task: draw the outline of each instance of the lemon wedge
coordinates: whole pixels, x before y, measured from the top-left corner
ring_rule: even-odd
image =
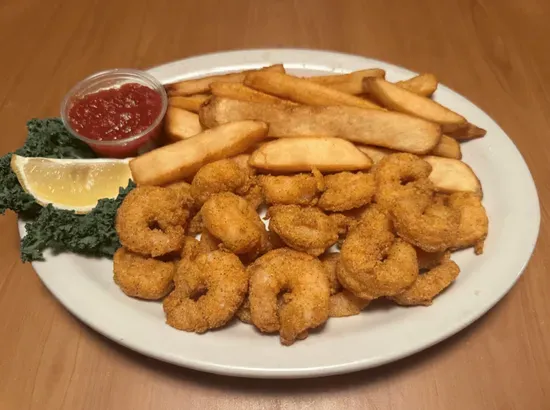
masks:
[[[106,198],[114,198],[118,195],[120,187],[126,187],[131,177],[131,172],[129,166],[129,159],[56,159],[33,157],[24,157],[13,154],[11,162],[11,167],[24,190],[35,198],[36,202],[43,206],[50,204],[59,209],[73,210],[77,213],[88,213],[96,206],[99,199]]]

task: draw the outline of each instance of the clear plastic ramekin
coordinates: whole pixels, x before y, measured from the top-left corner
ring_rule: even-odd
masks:
[[[166,92],[162,84],[154,77],[144,71],[132,69],[113,69],[94,74],[86,78],[74,86],[63,99],[61,106],[61,117],[64,125],[75,137],[89,145],[99,156],[122,158],[131,157],[147,151],[156,146],[156,141],[161,133],[163,119],[167,109],[168,101]],[[127,83],[136,83],[150,88],[161,95],[161,109],[159,115],[148,128],[136,134],[120,140],[102,141],[88,138],[75,131],[71,125],[69,118],[69,112],[74,102],[89,94],[102,90],[119,87]]]

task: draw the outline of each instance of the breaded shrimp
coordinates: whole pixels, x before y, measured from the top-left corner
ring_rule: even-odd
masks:
[[[144,255],[156,257],[181,250],[185,235],[185,227],[190,213],[189,209],[191,205],[184,195],[180,195],[173,189],[150,186],[142,186],[134,189],[127,195],[117,212],[115,225],[121,244],[133,252]]]
[[[281,343],[288,346],[298,339],[307,337],[307,331],[323,324],[328,318],[329,301],[330,291],[328,281],[322,265],[318,259],[303,253],[286,248],[282,248],[269,252],[258,259],[246,269],[250,275],[249,301],[252,323],[263,332],[279,332]]]
[[[370,300],[357,297],[347,290],[343,289],[337,278],[337,270],[340,259],[340,253],[329,253],[321,256],[320,258],[328,278],[330,287],[329,317],[343,317],[357,315],[370,303]]]
[[[232,192],[240,194],[247,193],[249,186],[249,177],[246,171],[241,168],[235,161],[228,159],[223,159],[208,164],[202,167],[196,174],[193,179],[191,187],[191,193],[197,205],[201,206],[212,196],[217,193],[226,192]]]
[[[293,204],[302,205],[316,205],[318,198],[318,194],[324,189],[318,176],[307,174],[298,174],[291,176],[282,176],[262,175],[258,177],[258,183],[262,188],[264,197],[267,204],[274,204],[289,205]]]
[[[270,218],[269,229],[276,233],[286,245],[296,250],[305,252],[314,256],[320,255],[328,248],[337,242],[339,235],[339,229],[334,220],[329,217],[317,208],[305,207],[301,207],[297,205],[277,205],[269,208],[268,213]]]
[[[244,300],[248,287],[248,276],[240,260],[233,254],[220,251],[199,254],[193,261],[182,260],[178,268],[178,280],[175,290],[162,301],[167,323],[171,326],[181,330],[199,333],[225,325],[233,316]]]
[[[459,211],[460,215],[460,219],[457,237],[451,246],[454,250],[474,246],[476,255],[483,253],[483,245],[488,233],[488,217],[485,209],[482,204],[479,196],[473,193],[465,192],[458,192],[450,195],[448,200],[449,206]]]
[[[399,294],[413,283],[418,274],[417,254],[414,248],[406,242],[396,237],[393,233],[389,216],[377,206],[372,206],[366,210],[358,224],[350,231],[341,248],[341,257],[337,272],[337,277],[342,286],[358,297],[369,300],[384,296]]]
[[[431,165],[419,157],[412,154],[404,153],[399,153],[388,155],[375,165],[373,172],[376,184],[376,191],[375,200],[381,209],[389,209],[404,196],[409,197],[413,195],[418,198],[431,197],[434,191],[433,185],[428,178],[431,171]]]
[[[447,256],[442,263],[430,269],[428,272],[420,274],[414,283],[410,287],[400,294],[392,296],[391,299],[399,305],[410,306],[421,305],[428,306],[432,304],[432,300],[446,288],[454,282],[460,272],[458,265]]]
[[[361,207],[371,202],[376,190],[374,175],[361,172],[356,173],[346,172],[336,173],[338,174],[326,175],[324,178],[326,189],[322,194],[317,205],[322,209],[328,211],[344,211]]]
[[[115,253],[113,259],[113,265],[114,281],[126,295],[138,298],[152,300],[157,300],[162,298],[168,294],[173,288],[173,279],[176,268],[176,264],[171,261],[163,261],[133,253],[121,247]]]
[[[249,253],[255,251],[259,253],[268,246],[268,238],[265,226],[253,207],[244,199],[232,193],[227,192],[213,195],[203,206],[201,210],[204,226],[212,235],[220,240],[225,248],[234,253],[239,254]]]

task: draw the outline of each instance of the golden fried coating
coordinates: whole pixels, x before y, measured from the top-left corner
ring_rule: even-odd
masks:
[[[256,173],[256,169],[250,166],[248,162],[249,162],[250,154],[240,154],[230,158],[232,160],[242,169],[245,170],[249,177],[254,177]],[[256,150],[257,146],[251,148],[251,150]]]
[[[226,192],[232,192],[240,194],[247,192],[249,185],[249,178],[246,170],[242,169],[236,162],[230,159],[223,159],[208,164],[199,169],[192,181],[191,190],[192,195],[197,205],[201,206],[212,196],[217,193]]]
[[[407,289],[403,292],[390,298],[399,305],[409,306],[422,305],[427,306],[431,305],[434,298],[455,281],[461,270],[455,262],[447,258],[444,262],[431,269],[427,272],[419,275],[415,282]]]
[[[207,253],[216,250],[218,250],[221,244],[221,241],[210,233],[208,230],[204,229],[201,234],[199,245],[199,251],[202,253]]]
[[[319,259],[322,263],[329,282],[330,290],[330,295],[333,295],[341,291],[342,287],[337,278],[337,267],[340,260],[340,253],[330,252],[320,256]]]
[[[250,276],[249,299],[252,323],[263,332],[279,332],[282,345],[289,345],[299,338],[307,337],[307,331],[323,324],[328,318],[330,288],[322,264],[318,259],[303,253],[286,248],[282,248],[269,252],[256,260],[247,270]]]
[[[482,204],[479,196],[475,194],[467,192],[458,192],[450,195],[448,201],[450,207],[457,209],[460,213],[460,220],[457,237],[451,246],[454,250],[473,246],[477,255],[483,253],[483,245],[488,233],[488,217],[485,209]]]
[[[354,295],[345,289],[343,289],[337,278],[337,270],[340,259],[340,253],[328,253],[320,256],[320,259],[322,263],[329,282],[330,290],[329,313],[329,317],[343,317],[357,315],[370,303],[370,300],[362,299]]]
[[[180,259],[194,260],[201,252],[200,246],[200,242],[196,239],[194,237],[186,236],[184,242],[180,255]]]
[[[409,196],[403,197],[392,206],[390,212],[397,234],[411,244],[427,252],[437,252],[444,251],[450,247],[456,242],[460,221],[460,212],[456,209],[445,204],[440,201],[432,201],[424,202],[413,195]]]
[[[370,300],[359,298],[352,293],[345,289],[333,295],[331,295],[329,303],[329,317],[345,317],[357,315],[366,307],[370,304]]]
[[[435,253],[426,252],[419,248],[415,248],[417,255],[418,264],[419,270],[428,270],[450,259],[450,252],[446,251],[434,252]]]
[[[268,238],[265,226],[253,207],[244,199],[232,193],[226,192],[213,195],[203,206],[201,210],[204,225],[209,232],[216,238],[220,239],[224,247],[230,251],[237,254],[242,254],[256,251],[260,252],[268,246]]]
[[[400,293],[414,282],[418,274],[418,267],[416,251],[413,247],[404,241],[394,236],[389,216],[377,206],[371,206],[365,212],[360,221],[349,233],[342,245],[340,260],[337,271],[337,277],[342,286],[352,292],[355,296],[365,299],[373,299],[384,296],[390,296]]]
[[[187,229],[187,234],[191,236],[194,236],[199,234],[203,231],[204,227],[202,216],[200,212],[200,211],[193,215],[189,221]]]
[[[164,187],[173,190],[182,197],[182,200],[186,203],[189,208],[194,208],[194,200],[191,193],[191,184],[184,181],[179,181],[166,186]]]
[[[323,186],[320,183],[319,177],[311,174],[299,174],[291,176],[282,176],[262,175],[258,177],[259,184],[262,188],[266,203],[269,204],[275,204],[288,205],[292,204],[303,205],[315,205],[318,199],[318,195],[322,190]]]
[[[316,256],[320,255],[328,248],[336,243],[338,239],[339,228],[333,220],[317,208],[308,207],[304,208],[297,205],[276,205],[269,208],[268,212],[270,217],[269,228],[275,232],[286,245],[296,250],[305,252],[311,255]]]
[[[185,227],[190,213],[189,209],[191,205],[184,196],[179,194],[173,189],[148,186],[140,186],[131,191],[126,197],[118,209],[115,223],[117,232],[122,245],[133,252],[144,255],[156,257],[181,250],[185,235]]]
[[[338,229],[338,233],[341,237],[347,234],[349,230],[356,222],[354,218],[340,213],[332,213],[328,214],[329,218],[337,225]]]
[[[133,297],[150,300],[157,300],[162,298],[168,294],[173,288],[173,279],[176,268],[175,262],[167,262],[142,256],[131,252],[121,247],[114,253],[113,262],[114,281],[126,295]]]
[[[264,202],[263,192],[261,187],[253,182],[252,183],[248,191],[244,195],[240,195],[248,202],[249,202],[252,207],[257,210]]]
[[[238,319],[242,322],[248,324],[252,324],[252,321],[250,309],[250,305],[248,297],[247,296],[235,314]]]
[[[322,194],[317,205],[322,209],[328,211],[344,211],[364,206],[371,202],[376,190],[376,186],[373,174],[361,173],[342,172],[337,174],[327,175],[324,178],[326,189]]]
[[[175,289],[163,302],[167,324],[177,329],[199,333],[225,325],[234,315],[243,302],[248,288],[248,276],[243,265],[235,255],[221,251],[199,254],[194,261],[182,261],[178,268],[178,281]]]
[[[428,178],[432,169],[430,164],[415,155],[404,153],[399,153],[386,156],[374,167],[374,174],[376,185],[376,189],[375,202],[383,209],[388,210],[403,197],[431,197],[434,190],[433,185]]]

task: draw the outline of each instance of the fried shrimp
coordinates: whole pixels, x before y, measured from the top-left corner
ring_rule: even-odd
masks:
[[[345,289],[330,297],[329,308],[329,317],[345,317],[357,315],[366,307],[370,304],[370,300],[357,297],[352,293]]]
[[[249,165],[250,154],[246,153],[245,153],[234,156],[229,159],[233,160],[239,167],[245,171],[249,177],[253,177],[255,176],[257,172],[256,168],[253,167]],[[252,152],[258,147],[252,147],[250,151],[251,152]]]
[[[356,173],[346,172],[342,172],[337,174],[327,175],[324,178],[326,189],[322,194],[317,204],[321,209],[329,211],[344,211],[364,206],[371,202],[376,190],[374,175],[361,172]]]
[[[248,324],[252,324],[252,321],[250,309],[250,303],[248,298],[247,296],[235,314],[238,319],[242,322]]]
[[[483,253],[483,247],[488,231],[488,217],[485,209],[482,204],[479,196],[475,194],[466,192],[458,192],[450,195],[448,199],[449,206],[460,211],[460,221],[457,236],[451,246],[454,250],[474,246],[475,253],[479,254]]]
[[[351,227],[355,222],[354,218],[348,216],[341,213],[331,213],[333,214],[328,214],[328,217],[333,220],[333,222],[337,225],[338,229],[338,234],[342,236],[347,234],[347,233]]]
[[[249,177],[247,171],[242,168],[234,161],[230,159],[223,159],[208,164],[199,169],[193,179],[191,186],[191,193],[197,205],[201,206],[212,196],[217,193],[224,192],[233,192],[239,194],[243,194],[247,192],[249,187]]]
[[[122,245],[131,251],[139,254],[156,257],[181,250],[185,235],[185,227],[190,213],[189,208],[190,204],[185,197],[171,189],[149,186],[142,186],[134,189],[127,195],[117,212],[115,224],[117,233]]]
[[[182,250],[180,254],[180,259],[177,264],[177,268],[174,274],[173,281],[176,286],[178,286],[178,284],[181,280],[181,276],[185,274],[185,269],[179,269],[179,267],[182,263],[191,262],[195,260],[202,251],[198,240],[190,236],[186,236],[184,242]]]
[[[318,195],[324,188],[322,181],[318,176],[307,174],[298,174],[291,176],[281,176],[263,175],[258,177],[259,184],[262,188],[265,199],[267,204],[274,204],[289,205],[293,204],[300,205],[315,205],[318,199]]]
[[[340,258],[340,253],[329,253],[321,256],[320,259],[322,263],[329,282],[330,290],[329,313],[329,317],[342,317],[358,315],[371,301],[357,297],[347,290],[343,289],[337,278],[337,269]]]
[[[417,257],[419,270],[428,270],[446,261],[450,258],[450,253],[446,251],[436,252],[432,253],[426,252],[419,248],[416,248]]]
[[[394,203],[390,211],[395,229],[398,235],[413,245],[427,252],[433,252],[444,251],[453,245],[456,241],[458,231],[460,222],[460,212],[456,209],[438,200],[419,201],[413,196],[400,198],[402,199]]]
[[[162,298],[170,292],[173,288],[173,279],[176,268],[175,262],[168,262],[146,257],[140,255],[129,251],[124,248],[120,248],[114,253],[113,262],[114,281],[126,295],[133,297],[150,300],[157,300]]]
[[[256,251],[261,253],[268,245],[268,236],[264,225],[254,208],[244,199],[232,193],[226,192],[224,193],[216,194],[206,201],[201,210],[204,226],[212,235],[220,240],[225,248],[234,253],[239,254],[247,253]]]
[[[261,332],[279,332],[281,343],[285,345],[291,345],[295,340],[307,337],[307,331],[323,324],[328,318],[330,288],[322,264],[318,259],[303,253],[286,248],[271,251],[259,258],[247,269],[250,275],[249,302],[252,322]]]
[[[253,208],[257,210],[264,202],[263,192],[261,187],[253,182],[250,187],[248,191],[243,195],[240,196],[245,199]]]
[[[174,191],[181,196],[183,200],[187,203],[190,208],[194,207],[194,201],[191,192],[191,184],[184,181],[179,181],[166,186],[164,187]]]
[[[390,298],[399,305],[410,306],[421,305],[428,306],[432,304],[432,300],[445,289],[454,282],[460,272],[459,266],[447,256],[445,260],[440,264],[432,268],[427,272],[419,275],[415,282],[407,289],[403,292]]]
[[[305,208],[295,205],[277,205],[270,208],[268,212],[270,217],[269,228],[275,232],[286,245],[296,250],[305,252],[311,255],[316,256],[320,255],[328,248],[337,242],[338,238],[339,228],[333,220],[318,209],[309,207]]]
[[[340,254],[335,252],[327,253],[320,256],[319,259],[322,263],[329,283],[330,291],[330,295],[333,295],[341,291],[342,287],[337,278],[337,267],[340,260]]]
[[[199,244],[199,250],[201,253],[205,253],[213,251],[219,249],[221,241],[213,235],[206,229],[202,231]]]
[[[200,212],[200,211],[193,215],[188,224],[187,230],[187,234],[192,236],[200,234],[203,230],[204,226],[201,213]]]
[[[376,206],[371,206],[364,213],[359,223],[352,228],[342,245],[340,260],[337,271],[337,277],[342,286],[358,297],[369,300],[384,296],[390,296],[400,293],[414,282],[418,274],[417,256],[414,248],[403,240],[396,238],[392,231],[391,221],[388,215]]]
[[[244,267],[237,256],[226,252],[216,251],[198,255],[194,261],[182,261],[178,268],[178,280],[175,290],[163,300],[163,306],[166,317],[167,324],[177,329],[199,333],[225,325],[234,315],[243,302],[248,288],[248,276]]]
[[[374,173],[376,188],[375,200],[378,205],[384,209],[389,209],[404,196],[409,197],[412,195],[416,197],[430,197],[434,190],[433,185],[428,178],[432,169],[430,164],[418,157],[414,155],[406,153],[397,153],[385,157],[375,166]]]
[[[184,239],[184,243],[180,255],[180,259],[193,260],[201,253],[200,242],[196,239],[187,235]]]

